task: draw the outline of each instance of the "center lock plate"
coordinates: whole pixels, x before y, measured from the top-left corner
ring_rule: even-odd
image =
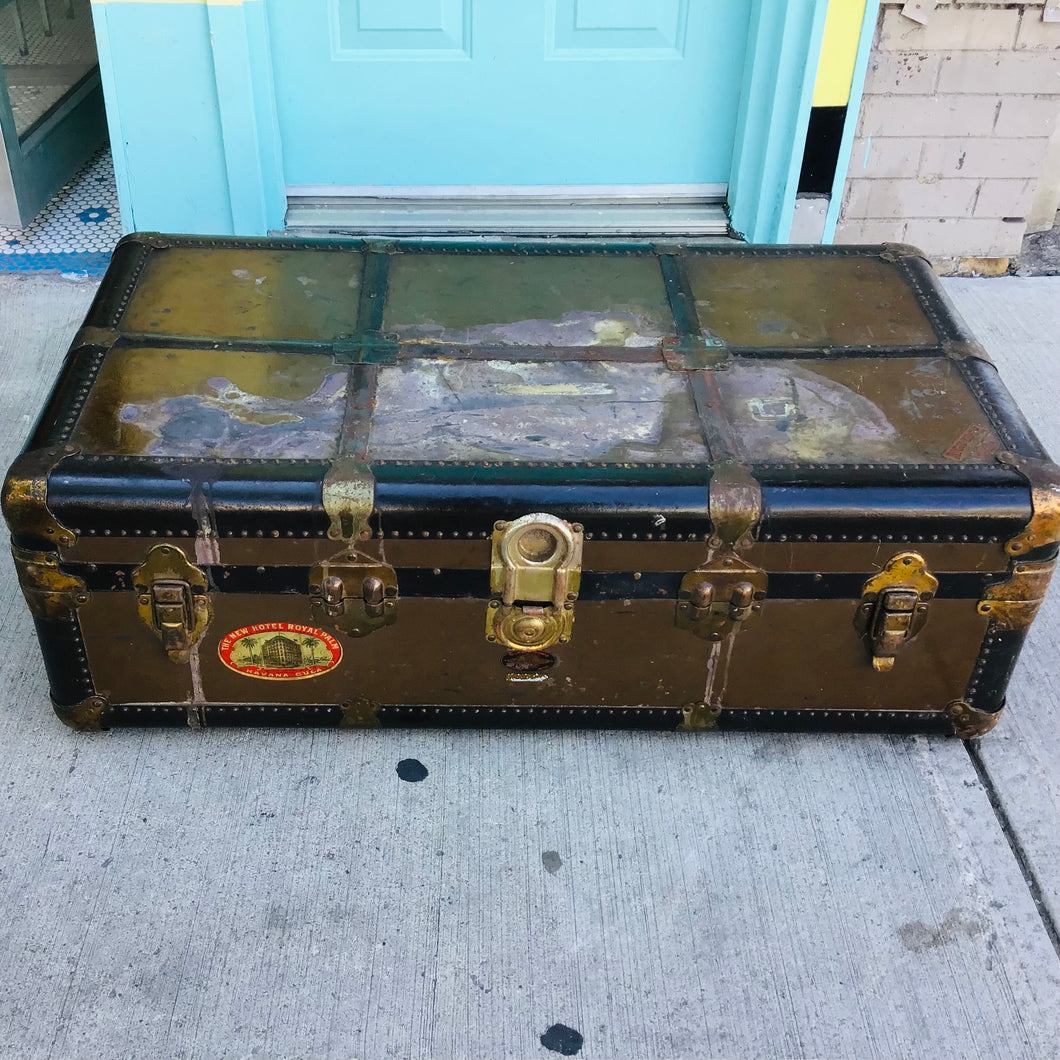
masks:
[[[557,643],[566,643],[571,636],[576,601],[580,585],[583,527],[547,514],[537,512],[512,521],[495,523],[492,544],[491,571],[491,595],[486,616],[486,639],[518,651],[539,651]]]

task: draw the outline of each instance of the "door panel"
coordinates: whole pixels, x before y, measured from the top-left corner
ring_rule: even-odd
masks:
[[[332,59],[338,61],[407,61],[419,59],[434,61],[448,59],[469,60],[470,53],[471,0],[357,0],[328,0]]]
[[[381,0],[270,0],[268,6],[286,183],[297,186],[515,186],[725,184],[730,170],[750,6],[722,0]]]
[[[678,59],[683,58],[686,40],[688,0],[621,0],[550,0],[548,7],[549,46],[546,55],[558,59]]]

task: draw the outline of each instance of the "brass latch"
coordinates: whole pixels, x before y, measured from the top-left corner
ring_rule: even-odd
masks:
[[[349,550],[315,566],[310,573],[311,608],[318,622],[355,637],[363,637],[382,627],[396,622],[398,587],[395,569],[377,558]]]
[[[206,576],[199,568],[190,563],[182,550],[174,545],[157,545],[149,551],[144,563],[133,572],[132,580],[141,619],[160,639],[164,650],[173,662],[187,663],[192,646],[200,639],[212,616]]]
[[[570,640],[580,582],[583,528],[547,514],[538,513],[524,516],[512,522],[496,522],[492,539],[491,594],[486,619],[486,639],[520,651],[542,650],[558,642],[565,643]]]
[[[927,568],[924,558],[917,552],[903,552],[893,557],[878,574],[867,580],[862,590],[862,601],[855,616],[855,626],[866,641],[872,656],[872,665],[879,673],[891,670],[900,649],[917,635],[927,620],[930,600],[934,598],[939,582]]]
[[[680,586],[675,622],[678,628],[690,630],[697,636],[712,641],[719,641],[742,630],[761,610],[761,601],[766,595],[768,580],[766,572],[742,559],[733,551],[717,556],[702,567],[685,575]]]

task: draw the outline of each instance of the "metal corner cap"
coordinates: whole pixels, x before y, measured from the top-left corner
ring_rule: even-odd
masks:
[[[63,460],[79,452],[77,445],[68,444],[26,451],[21,454],[10,467],[0,492],[0,507],[12,533],[34,537],[55,546],[72,546],[75,542],[75,534],[55,519],[47,505],[48,479],[52,470]]]
[[[1031,490],[1032,518],[1023,531],[1005,544],[1005,550],[1010,555],[1018,557],[1033,550],[1060,542],[1060,467],[1049,460],[1023,456],[1012,452],[1001,452],[996,455],[997,462],[1020,473],[1029,483]]]
[[[894,262],[918,258],[930,264],[930,259],[926,253],[914,245],[894,242],[889,242],[882,245],[879,256],[885,261]]]
[[[172,245],[171,237],[157,232],[134,232],[122,237],[116,245],[118,247],[128,244],[133,243],[148,247],[152,249],[166,249]]]
[[[998,710],[991,712],[983,711],[962,700],[955,700],[948,705],[943,712],[952,724],[955,735],[964,740],[976,739],[988,733],[996,727],[1004,710],[1004,704]]]
[[[969,339],[957,339],[944,341],[941,345],[945,355],[952,360],[959,360],[976,359],[994,367],[994,362],[985,349],[977,340]]]
[[[104,724],[104,715],[111,704],[105,696],[94,695],[76,704],[64,705],[52,700],[53,709],[60,720],[71,729],[78,732],[95,732],[104,731],[109,727]]]

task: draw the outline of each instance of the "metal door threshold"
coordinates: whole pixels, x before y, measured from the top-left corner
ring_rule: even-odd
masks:
[[[651,237],[686,236],[730,238],[729,222],[723,198],[663,202],[653,201],[558,201],[554,198],[509,197],[406,199],[395,197],[325,197],[289,195],[285,227],[289,233],[303,235],[346,234],[408,236],[542,236],[599,237],[619,235]]]

